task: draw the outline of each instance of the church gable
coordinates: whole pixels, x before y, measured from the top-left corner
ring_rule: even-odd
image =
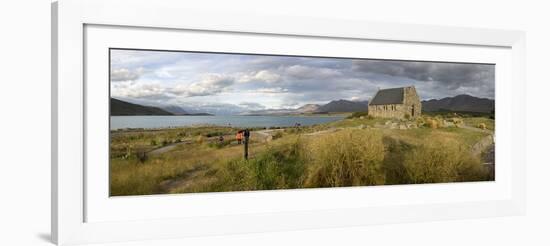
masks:
[[[393,88],[389,89],[386,89],[380,90],[376,93],[375,97],[371,100],[370,104],[373,105],[380,105],[397,104],[401,104],[403,103],[404,95],[404,88]]]

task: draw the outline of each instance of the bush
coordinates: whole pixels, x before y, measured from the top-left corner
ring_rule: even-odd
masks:
[[[154,139],[153,138],[150,142],[151,147],[152,146],[156,146],[157,145],[157,141]]]
[[[426,122],[424,118],[425,117],[418,117],[415,119],[415,123],[416,123],[418,127],[424,126],[424,125]]]
[[[487,127],[485,123],[480,123],[476,126],[479,128],[484,130],[488,128]]]
[[[122,157],[122,159],[126,159],[130,158],[130,157],[132,153],[132,146],[130,145],[125,145],[125,153]]]
[[[231,144],[232,139],[228,139],[221,141],[217,140],[209,142],[208,145],[208,146],[212,148],[216,148],[219,149]]]
[[[284,131],[286,133],[292,134],[299,133],[300,131],[300,129],[298,128],[285,128]]]
[[[272,139],[274,140],[282,137],[283,136],[283,132],[281,131],[277,131],[272,135]]]
[[[381,133],[371,130],[348,129],[329,135],[321,137],[316,141],[311,144],[309,156],[310,160],[310,168],[308,177],[306,181],[306,186],[311,187],[330,187],[385,184],[385,177],[382,167],[385,152]]]
[[[456,127],[458,127],[464,124],[463,120],[457,117],[455,117],[451,119],[453,123],[453,125],[454,123]]]
[[[363,116],[364,117],[368,117],[368,115],[369,117],[368,112],[356,112],[352,113],[349,117],[348,115],[347,119],[359,118]]]
[[[425,123],[425,127],[426,126],[430,128],[436,129],[440,126],[438,121],[437,120],[432,118],[428,118]]]
[[[208,138],[216,136],[224,135],[224,132],[216,131],[212,132],[210,132],[206,134],[206,137],[210,137]]]
[[[403,159],[403,163],[409,183],[438,183],[445,182],[468,181],[484,180],[486,176],[480,159],[475,157],[470,153],[469,149],[464,146],[460,146],[456,141],[435,141],[424,144],[414,147],[411,151],[406,152]]]
[[[139,163],[144,163],[148,158],[148,156],[146,150],[142,149],[140,149],[136,151],[136,155],[137,159],[141,162]]]
[[[196,143],[198,144],[202,144],[203,143],[205,139],[202,135],[198,135],[196,139]]]

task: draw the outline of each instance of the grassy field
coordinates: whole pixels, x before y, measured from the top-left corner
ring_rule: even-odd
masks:
[[[473,181],[494,180],[493,176],[483,165],[482,156],[472,154],[473,146],[494,131],[494,120],[488,117],[465,117],[453,115],[429,115],[419,119],[403,120],[373,119],[359,113],[337,122],[312,126],[270,131],[254,128],[251,140],[249,161],[243,158],[243,145],[237,145],[234,136],[238,129],[227,127],[194,127],[154,130],[121,130],[111,132],[110,171],[110,194],[114,196],[198,192],[210,192],[328,187]],[[388,126],[392,124],[412,126],[405,130]],[[218,136],[224,136],[224,140],[220,142]],[[266,133],[272,137],[264,139]]]

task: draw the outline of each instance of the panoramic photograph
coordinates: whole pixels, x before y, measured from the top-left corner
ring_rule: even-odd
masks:
[[[292,189],[495,181],[495,158],[494,142],[495,124],[495,65],[491,64],[328,57],[124,49],[110,49],[110,111],[109,184],[111,196],[248,191]]]

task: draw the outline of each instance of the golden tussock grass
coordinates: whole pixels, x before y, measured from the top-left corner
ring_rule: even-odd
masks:
[[[472,181],[483,180],[487,174],[481,163],[480,158],[474,156],[469,152],[470,148],[453,139],[447,138],[432,138],[431,141],[423,143],[412,148],[411,151],[404,153],[403,160],[403,165],[405,169],[408,180],[412,183],[434,183],[464,181]]]
[[[369,130],[347,129],[332,134],[320,137],[310,143],[308,153],[308,169],[309,173],[305,185],[308,187],[331,187],[365,185],[375,185],[384,183],[384,175],[382,171],[382,162],[384,158],[384,145],[382,141],[382,134],[374,130]]]

